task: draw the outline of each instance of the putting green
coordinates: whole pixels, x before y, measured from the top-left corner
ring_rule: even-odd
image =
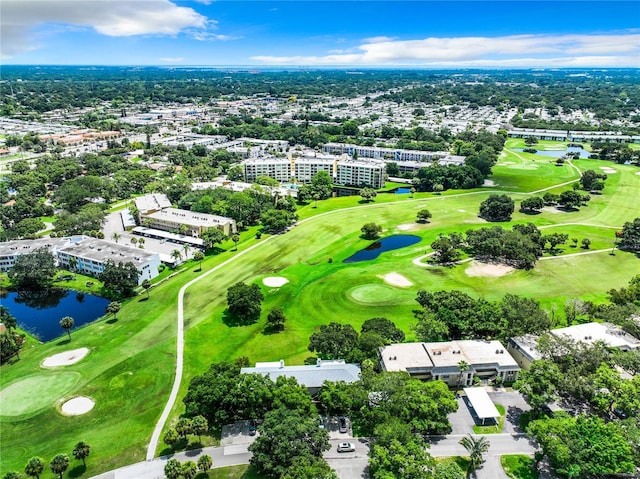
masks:
[[[80,373],[65,371],[34,375],[15,382],[3,389],[0,393],[2,400],[0,404],[0,416],[19,416],[32,413],[48,407],[52,407],[58,400],[71,391],[81,378]]]
[[[353,300],[360,303],[373,304],[391,304],[399,302],[398,299],[398,291],[386,285],[365,284],[349,290],[349,294]]]

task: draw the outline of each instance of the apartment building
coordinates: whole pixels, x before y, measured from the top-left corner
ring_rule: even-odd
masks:
[[[413,377],[425,380],[441,380],[451,386],[468,386],[472,384],[474,376],[484,380],[500,378],[503,382],[510,383],[516,381],[520,366],[499,341],[469,340],[426,343],[421,342],[393,344],[380,349],[380,360],[382,368],[386,371],[403,371],[408,373]]]
[[[388,161],[408,161],[429,162],[438,160],[448,155],[448,152],[436,152],[416,150],[395,149],[389,148],[338,143],[327,143],[323,145],[323,152],[337,155],[346,154],[352,157],[378,159]]]

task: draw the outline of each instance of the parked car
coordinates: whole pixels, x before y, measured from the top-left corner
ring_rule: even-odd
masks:
[[[342,442],[344,443],[339,443],[337,449],[338,452],[354,452],[355,450],[355,445],[349,442]]]
[[[346,417],[342,416],[341,415],[338,419],[339,423],[339,432],[342,433],[346,433],[348,430],[347,421]]]
[[[257,429],[257,425],[256,421],[252,419],[249,423],[249,435],[252,436],[256,435]]]

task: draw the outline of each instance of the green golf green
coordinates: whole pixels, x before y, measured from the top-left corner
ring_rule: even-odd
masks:
[[[372,284],[368,284],[364,285],[360,285],[348,291],[352,299],[360,303],[375,304],[392,304],[396,302],[397,294],[397,290],[389,286]]]
[[[30,376],[9,385],[1,391],[0,416],[19,416],[29,414],[54,405],[58,400],[71,391],[81,378],[80,372],[54,372]]]

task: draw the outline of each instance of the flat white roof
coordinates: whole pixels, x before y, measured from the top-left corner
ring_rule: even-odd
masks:
[[[580,324],[558,329],[551,330],[551,333],[557,336],[563,335],[568,336],[577,342],[592,343],[596,341],[602,341],[610,347],[636,349],[640,349],[640,340],[616,326],[608,323],[603,323],[589,322],[591,323]]]
[[[480,419],[495,418],[499,418],[500,414],[484,388],[480,387],[474,388],[464,388],[464,391],[474,410]]]

